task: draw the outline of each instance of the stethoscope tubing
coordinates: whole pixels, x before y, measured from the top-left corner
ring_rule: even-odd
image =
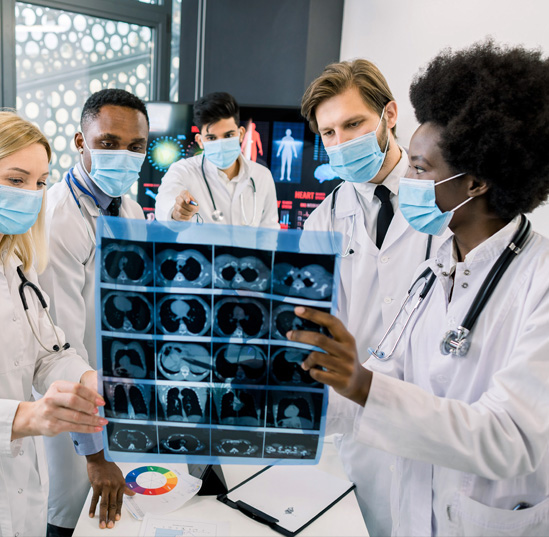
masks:
[[[255,219],[256,215],[256,187],[254,179],[250,176],[251,183],[253,192],[253,212],[252,221],[249,223],[245,213],[242,196],[242,192],[240,195],[240,200],[241,210],[242,216],[244,220],[244,225],[248,226],[252,225]],[[201,170],[204,181],[207,187],[208,191],[214,210],[212,214],[218,213],[218,211],[212,191],[206,176],[204,168],[205,157],[203,155],[201,165]]]
[[[29,325],[34,336],[37,341],[44,350],[50,353],[68,349],[71,345],[67,342],[62,344],[57,330],[49,312],[48,306],[42,293],[38,287],[27,279],[20,266],[17,268],[17,272],[21,280],[18,290]],[[51,325],[58,344],[51,349],[48,349],[41,340],[30,317],[28,303],[25,294],[25,290],[27,288],[33,291],[45,312]]]

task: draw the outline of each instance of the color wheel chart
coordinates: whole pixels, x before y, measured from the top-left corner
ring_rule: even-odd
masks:
[[[178,482],[177,476],[172,470],[157,466],[144,466],[135,469],[127,474],[125,480],[128,488],[138,494],[150,496],[155,496],[165,494],[169,492],[175,488]]]

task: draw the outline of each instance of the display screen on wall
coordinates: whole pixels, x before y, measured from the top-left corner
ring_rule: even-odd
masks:
[[[306,219],[339,182],[328,164],[328,158],[318,135],[311,132],[306,121],[301,117],[299,108],[241,107],[241,124],[247,130],[241,147],[245,157],[268,167],[271,171],[276,185],[280,223],[283,228],[301,229]],[[146,214],[152,216],[157,189],[170,164],[180,159],[195,155],[200,149],[194,139],[198,128],[192,124],[192,105],[170,103],[152,102],[147,104],[151,125],[151,130],[146,160],[141,173],[138,198]]]

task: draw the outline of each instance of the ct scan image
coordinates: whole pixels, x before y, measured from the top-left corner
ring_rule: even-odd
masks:
[[[294,304],[273,301],[272,304],[273,311],[272,312],[271,337],[274,339],[287,340],[286,333],[291,330],[305,330],[323,333],[327,335],[329,334],[327,330],[311,321],[298,317],[294,312],[296,305]],[[328,309],[323,311],[329,312]]]
[[[155,358],[154,341],[119,338],[104,337],[102,342],[103,348],[103,374],[108,377],[111,376],[133,379],[155,379],[155,373],[154,368]]]
[[[214,373],[216,381],[233,384],[253,384],[264,383],[268,367],[268,360],[267,358],[268,348],[264,346],[245,344],[214,344]]]
[[[101,257],[101,280],[107,283],[123,285],[144,286],[151,285],[153,280],[152,245],[149,243],[143,242],[112,240],[106,239],[102,242]]]
[[[105,414],[107,416],[118,418],[141,420],[151,420],[155,418],[155,409],[154,386],[149,385],[137,384],[130,382],[104,382]]]
[[[327,256],[302,254],[298,256],[285,252],[276,252],[274,257],[273,280],[273,293],[288,296],[308,299],[318,301],[330,301],[332,297],[333,279],[333,257]]]
[[[288,341],[286,335],[289,330],[309,330],[329,335],[323,327],[294,315],[295,306],[304,305],[328,312],[335,307],[336,254],[323,254],[327,242],[311,240],[306,254],[300,236],[282,232],[210,226],[112,219],[98,223],[99,258],[96,285],[99,377],[105,400],[102,412],[110,421],[104,431],[106,455],[119,462],[182,462],[219,463],[274,464],[278,461],[318,461],[324,428],[328,389],[300,367],[314,347]],[[298,164],[292,152],[298,134],[288,125],[280,137],[281,180],[294,183]]]
[[[275,428],[296,429],[319,429],[322,400],[322,394],[306,391],[275,391],[273,390],[268,392],[267,407],[267,424]]]
[[[194,343],[177,342],[157,341],[157,361],[159,378],[176,381],[203,382],[211,381],[212,360],[211,357],[210,345]]]
[[[210,423],[209,400],[209,388],[200,386],[176,385],[162,385],[157,387],[159,403],[158,410],[158,419],[176,422],[201,423]]]
[[[163,244],[157,244],[156,248],[155,265],[155,285],[159,287],[198,288],[209,288],[212,283],[212,247],[199,245]]]
[[[212,455],[232,457],[256,457],[261,456],[263,451],[264,435],[256,431],[234,430],[217,429],[213,428],[211,437]]]
[[[232,248],[216,247],[215,251],[214,270],[214,286],[220,289],[243,290],[270,293],[271,287],[272,253],[263,251],[243,249],[244,248]]]
[[[109,449],[113,451],[119,451],[131,453],[158,453],[157,437],[155,426],[144,425],[131,423],[121,423],[111,422],[106,426],[107,432]]]
[[[232,296],[220,298],[216,297],[214,309],[214,334],[219,337],[252,338],[259,338],[268,337],[269,327],[269,318],[270,306],[269,301],[263,299]]]
[[[211,305],[208,297],[203,298],[202,295],[174,294],[167,295],[157,295],[157,305],[156,309],[157,319],[157,333],[162,333],[170,335],[189,336],[203,336],[209,332],[211,324]]]
[[[102,324],[104,330],[115,332],[121,332],[131,334],[145,334],[151,332],[154,320],[153,313],[153,295],[147,293],[114,291],[104,289],[101,291],[102,297],[101,305],[102,309]]]
[[[159,446],[160,453],[176,455],[210,455],[210,431],[208,428],[159,426],[158,428]]]
[[[302,369],[301,364],[307,358],[311,351],[310,349],[297,348],[285,346],[283,347],[277,347],[271,346],[270,375],[269,383],[273,384],[290,386],[317,387],[322,388],[321,384],[317,382],[310,376],[309,372]]]
[[[266,458],[279,459],[314,459],[317,454],[319,439],[317,435],[305,434],[294,434],[272,433],[267,432],[265,436],[265,448],[264,453]]]
[[[258,427],[262,425],[264,420],[265,398],[265,391],[256,389],[239,389],[229,387],[225,388],[214,388],[213,393],[214,413],[212,413],[212,422],[222,425],[231,425],[247,427]]]

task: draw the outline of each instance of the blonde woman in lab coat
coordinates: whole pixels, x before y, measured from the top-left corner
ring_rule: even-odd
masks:
[[[97,406],[104,404],[96,390],[96,373],[66,344],[63,332],[52,324],[38,298],[41,294],[33,264],[41,269],[46,262],[45,240],[43,235],[46,182],[51,151],[48,143],[40,131],[11,112],[0,112],[0,325],[0,492],[0,536],[37,536],[46,534],[48,477],[41,435],[52,436],[64,431],[88,433],[100,431],[107,421],[96,416]],[[45,396],[38,401],[32,401],[31,390],[33,386]],[[24,300],[29,308],[25,312]],[[30,282],[22,289],[24,281]]]
[[[288,338],[321,346],[327,353],[313,352],[302,365],[316,379],[335,388],[329,407],[329,425],[338,431],[353,434],[357,445],[369,445],[397,455],[391,492],[393,535],[547,536],[549,527],[549,240],[528,231],[519,252],[517,233],[524,228],[524,216],[546,200],[549,194],[549,63],[538,51],[498,47],[489,41],[459,52],[447,51],[437,56],[412,84],[410,95],[420,126],[412,138],[409,151],[410,167],[400,186],[400,208],[412,226],[423,232],[437,233],[448,225],[454,233],[438,250],[435,257],[418,268],[416,277],[429,267],[434,275],[433,285],[406,328],[395,353],[389,354],[410,312],[408,307],[381,349],[387,354],[385,363],[373,357],[362,367],[353,338],[338,319],[311,309],[298,308],[298,314],[330,329],[334,339],[309,332],[289,332]],[[485,279],[505,250],[513,257],[466,339],[470,346],[466,355],[448,354],[444,335],[462,325],[480,290],[487,290]]]

